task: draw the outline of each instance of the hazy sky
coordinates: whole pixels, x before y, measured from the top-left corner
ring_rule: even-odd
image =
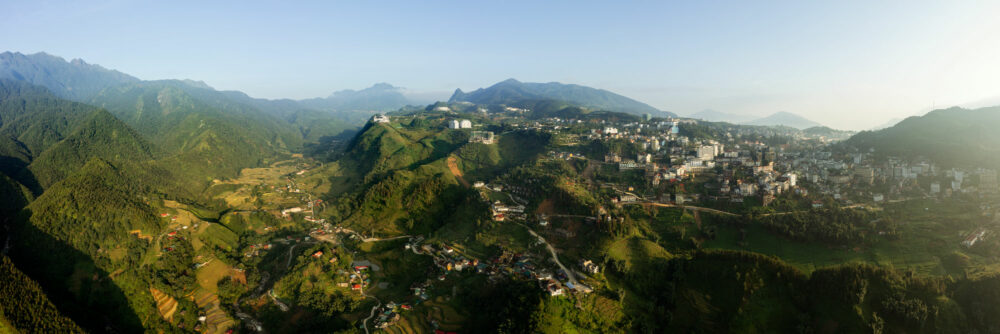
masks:
[[[381,81],[404,87],[410,92],[446,98],[456,88],[471,90],[513,77],[523,81],[576,83],[610,90],[683,115],[706,109],[761,116],[777,111],[793,112],[836,128],[861,129],[931,109],[986,100],[1000,103],[1000,2],[948,1],[764,1],[700,1],[668,2],[440,1],[263,2],[243,1],[217,5],[211,1],[106,2],[0,1],[0,49],[28,53],[43,51],[69,59],[79,58],[146,79],[187,78],[202,80],[218,89],[241,90],[260,98],[299,98],[325,96],[335,90],[364,88]]]

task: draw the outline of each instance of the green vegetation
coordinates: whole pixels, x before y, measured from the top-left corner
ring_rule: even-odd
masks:
[[[457,90],[448,102],[466,101],[481,104],[511,104],[523,100],[547,99],[565,101],[590,108],[640,114],[647,113],[658,114],[665,113],[645,104],[611,92],[578,85],[554,83],[523,83],[513,79],[509,79],[486,88],[467,93]]]
[[[994,129],[1000,125],[1000,107],[991,107],[970,110],[956,107],[947,109],[934,110],[922,116],[908,118],[889,128],[876,131],[863,131],[843,143],[843,148],[854,148],[862,150],[874,149],[877,154],[884,156],[890,155],[902,157],[924,157],[929,158],[945,167],[984,167],[995,168],[1000,167],[1000,161],[996,146],[982,144],[1000,142],[1000,136]]]
[[[56,306],[52,304],[40,286],[19,270],[14,265],[6,256],[0,255],[0,282],[4,282],[0,287],[0,315],[7,320],[6,325],[23,332],[45,332],[78,333],[84,332],[73,321],[59,313]],[[0,324],[0,330],[5,330],[4,324]]]
[[[653,186],[654,169],[625,170],[597,161],[612,153],[627,159],[647,150],[635,138],[597,139],[590,134],[610,123],[641,134],[656,131],[653,123],[638,127],[621,123],[640,121],[633,113],[647,108],[586,87],[508,82],[468,94],[456,92],[453,102],[393,111],[389,122],[369,123],[354,135],[345,124],[370,115],[329,110],[329,106],[359,96],[396,92],[390,87],[307,102],[260,100],[235,92],[219,92],[197,82],[115,80],[113,75],[94,81],[101,88],[54,90],[94,106],[63,100],[46,89],[19,81],[0,80],[0,234],[4,255],[0,255],[0,332],[223,332],[257,324],[274,333],[352,331],[400,316],[386,331],[591,333],[608,332],[986,333],[997,330],[1000,292],[1000,244],[990,201],[972,201],[966,195],[842,207],[829,199],[822,208],[810,209],[814,197],[786,192],[765,208],[757,197],[735,204],[723,196],[677,205],[651,200],[677,194],[710,197],[726,178],[747,179],[749,168],[728,173],[721,167]],[[902,153],[988,166],[992,159],[935,153],[901,144],[892,129],[860,135],[854,140],[880,150],[883,139]],[[840,135],[828,129],[775,128],[742,138],[776,147],[795,144],[790,134]],[[922,129],[928,119],[951,118],[991,124],[990,110],[943,111],[902,122],[899,129]],[[682,126],[681,134],[695,140],[719,138],[739,132],[731,124],[704,122]],[[969,145],[968,134],[989,138],[983,125],[966,125],[953,143]],[[472,131],[494,131],[495,143],[469,143]],[[454,119],[471,119],[473,130],[446,127]],[[983,237],[973,246],[962,245],[962,240],[981,230]],[[645,197],[635,202],[617,202],[625,191]],[[911,140],[945,152],[956,147]],[[485,101],[479,106],[457,100]],[[654,162],[669,163],[669,155]]]

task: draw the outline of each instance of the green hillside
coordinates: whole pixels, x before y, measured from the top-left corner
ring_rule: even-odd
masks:
[[[660,111],[644,103],[604,90],[577,85],[553,82],[547,83],[523,83],[514,79],[508,79],[487,88],[482,88],[467,93],[457,89],[448,102],[465,101],[480,104],[510,104],[525,100],[535,100],[546,99],[564,101],[589,108],[629,113],[639,115],[646,113],[659,116],[673,115],[672,113]]]
[[[1000,107],[992,107],[976,109],[963,109],[958,107],[931,111],[925,115],[908,118],[889,128],[875,131],[862,131],[848,140],[843,144],[862,150],[874,149],[876,153],[908,157],[925,157],[946,166],[989,166],[993,168],[1000,167],[1000,149],[994,144],[1000,141],[1000,132],[995,130],[1000,124]]]
[[[153,207],[149,207],[146,187],[122,172],[121,168],[94,157],[77,171],[50,187],[23,210],[12,234],[16,235],[12,256],[17,263],[37,263],[25,271],[53,294],[53,299],[78,323],[91,330],[109,325],[122,329],[137,328],[143,323],[153,325],[155,319],[147,316],[154,312],[140,264],[148,248],[148,242],[135,237],[131,231],[138,230],[147,235],[157,235],[163,225],[154,215]],[[108,314],[109,318],[87,318],[95,310]],[[117,276],[109,280],[112,272]]]
[[[29,169],[42,187],[46,188],[82,167],[89,159],[98,158],[113,162],[130,162],[145,161],[153,158],[153,147],[143,139],[141,135],[104,110],[96,110],[80,121],[76,128],[60,141],[39,154],[29,165]]]
[[[44,332],[55,333],[81,333],[85,332],[70,319],[62,315],[38,284],[15,267],[14,263],[5,255],[0,255],[0,282],[5,282],[0,287],[0,332],[10,333],[22,332],[27,333],[40,333]]]

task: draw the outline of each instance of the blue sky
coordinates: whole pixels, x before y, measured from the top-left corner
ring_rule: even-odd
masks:
[[[965,1],[769,1],[765,2],[491,1],[230,2],[46,1],[2,1],[0,11],[0,49],[28,53],[43,51],[69,59],[79,58],[146,79],[185,78],[202,80],[218,89],[242,90],[253,96],[269,98],[301,98],[325,96],[335,90],[364,88],[381,81],[404,87],[409,94],[446,98],[456,88],[471,90],[513,77],[523,81],[576,83],[610,90],[683,115],[709,109],[732,113],[762,115],[787,110],[837,128],[862,129],[938,107],[1000,103],[1000,3]]]

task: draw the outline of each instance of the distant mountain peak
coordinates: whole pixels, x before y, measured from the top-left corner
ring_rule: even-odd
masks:
[[[565,102],[590,109],[621,112],[639,115],[646,113],[657,115],[674,115],[670,113],[661,111],[649,105],[621,95],[606,90],[571,84],[564,84],[556,82],[541,83],[523,82],[510,78],[485,88],[481,88],[467,93],[457,89],[448,102],[470,102],[480,104],[507,104],[516,103],[527,100],[553,100]]]
[[[403,88],[384,82],[378,82],[369,87],[359,90],[347,89],[336,91],[324,98],[318,98],[308,99],[297,101],[304,106],[317,109],[347,111],[389,111],[396,110],[411,103],[411,101],[402,94]]]
[[[28,82],[32,84],[46,87],[58,96],[77,101],[87,101],[106,88],[132,83],[139,82],[139,79],[114,70],[110,70],[95,64],[90,64],[79,58],[67,61],[63,58],[42,52],[26,55],[19,52],[5,52],[0,54],[0,78],[8,78]]]
[[[787,126],[799,129],[806,129],[823,125],[793,113],[785,111],[779,111],[765,117],[748,122],[746,124],[751,125],[774,126]]]
[[[377,83],[367,89],[400,89],[388,83],[382,82],[381,83]]]

